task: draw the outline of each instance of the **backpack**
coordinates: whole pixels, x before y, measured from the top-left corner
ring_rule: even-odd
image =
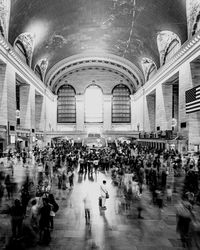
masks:
[[[59,209],[59,205],[55,202],[53,205],[53,212],[55,212],[56,213]]]

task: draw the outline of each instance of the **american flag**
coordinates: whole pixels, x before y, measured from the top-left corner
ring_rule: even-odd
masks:
[[[187,115],[189,113],[195,112],[200,110],[200,85],[198,86],[197,86],[185,92],[186,102],[186,111]]]

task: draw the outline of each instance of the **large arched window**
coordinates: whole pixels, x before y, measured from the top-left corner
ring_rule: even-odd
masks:
[[[130,92],[127,86],[126,86],[122,84],[118,84],[113,90],[112,95],[112,123],[130,123],[131,121],[131,109],[130,96]]]
[[[85,122],[90,123],[102,123],[103,121],[103,96],[101,88],[95,85],[92,85],[88,87],[85,92]]]
[[[57,122],[60,123],[76,123],[76,104],[75,95],[75,91],[73,87],[69,85],[63,85],[63,86],[59,88],[58,92],[57,117]]]

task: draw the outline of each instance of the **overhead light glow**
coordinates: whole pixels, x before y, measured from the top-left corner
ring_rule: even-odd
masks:
[[[34,38],[34,42],[35,46],[36,46],[42,42],[42,40],[43,42],[48,33],[50,24],[46,21],[42,20],[38,20],[36,21],[35,21],[31,23],[29,23],[25,29],[25,32],[29,32],[29,33],[33,34]]]

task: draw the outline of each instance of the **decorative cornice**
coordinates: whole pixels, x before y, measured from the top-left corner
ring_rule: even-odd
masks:
[[[185,42],[178,51],[174,55],[165,65],[158,69],[158,70],[154,76],[147,82],[146,82],[144,86],[138,90],[135,94],[135,100],[139,99],[142,95],[150,93],[156,86],[157,84],[162,83],[178,72],[180,66],[188,60],[194,55],[198,52],[200,53],[200,32],[196,33],[191,39]]]
[[[66,58],[63,60],[59,62],[51,68],[47,74],[46,79],[47,86],[53,87],[53,86],[59,79],[61,77],[65,74],[65,76],[68,72],[72,72],[80,68],[87,67],[95,66],[99,66],[113,69],[120,72],[133,81],[133,83],[137,83],[135,84],[136,89],[143,85],[144,80],[144,76],[142,73],[134,64],[127,60],[123,58],[113,55],[109,54],[103,55],[96,55],[86,54],[82,53],[84,54],[80,54]]]
[[[28,81],[26,82],[33,84],[34,86],[40,93],[45,94],[52,100],[55,100],[55,96],[44,84],[35,74],[33,70],[21,60],[17,53],[16,53],[11,45],[0,35],[0,53],[5,60],[5,64],[7,61],[12,65],[13,65],[18,72],[19,73]]]
[[[49,86],[53,93],[57,94],[58,89],[62,86],[66,84],[68,84],[67,77],[73,74],[77,74],[78,72],[82,72],[88,70],[97,70],[106,71],[117,75],[123,78],[126,81],[122,81],[122,84],[126,85],[129,89],[131,93],[135,93],[136,91],[136,87],[137,85],[136,80],[132,79],[131,79],[123,73],[115,69],[110,68],[108,67],[96,66],[92,65],[94,66],[80,67],[75,69],[67,72],[65,72],[57,76],[56,75],[55,82],[52,86]],[[71,85],[73,84],[68,83]],[[90,85],[89,83],[88,85]],[[74,85],[73,87],[75,87]],[[121,83],[121,80],[120,81]]]

